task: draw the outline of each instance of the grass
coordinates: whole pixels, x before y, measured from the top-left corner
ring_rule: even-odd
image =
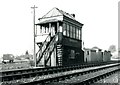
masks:
[[[11,70],[18,69],[27,68],[31,68],[31,66],[29,62],[17,62],[13,63],[7,63],[5,64],[1,63],[0,66],[0,70]]]

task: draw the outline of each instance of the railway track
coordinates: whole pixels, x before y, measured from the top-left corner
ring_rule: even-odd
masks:
[[[56,73],[69,71],[73,70],[86,68],[91,67],[105,65],[114,63],[116,62],[107,62],[109,63],[103,62],[105,63],[101,62],[103,63],[93,63],[78,65],[68,66],[66,66],[62,67],[64,66],[54,67],[41,68],[37,68],[25,69],[19,69],[15,70],[1,71],[0,74],[1,74],[0,79],[2,79],[2,82],[7,81],[15,80],[23,78],[28,78],[32,77],[39,76],[47,75]]]
[[[114,73],[118,72],[119,70],[120,72],[120,68],[118,68],[118,67],[120,64],[117,66],[118,65],[107,67],[103,68],[105,67],[101,68],[93,69],[93,73],[92,71],[84,74],[85,75],[81,75],[77,76],[79,75],[74,75],[73,77],[69,79],[64,79],[63,81],[48,83],[54,85],[60,84],[64,84],[67,83],[69,85],[75,85],[73,84],[78,85],[89,85],[94,83],[98,81],[99,80],[103,79],[108,76],[113,74]]]
[[[79,83],[83,85],[83,83],[89,84],[88,83],[89,81],[89,83],[94,81],[91,80],[96,80],[94,79],[100,76],[110,74],[111,72],[118,71],[119,69],[118,67],[120,64],[116,63],[115,64],[111,64],[107,65],[97,66],[88,68],[84,68],[80,69],[72,70],[62,72],[46,75],[41,75],[40,77],[39,73],[37,74],[36,72],[37,76],[36,77],[32,77],[32,76],[29,78],[25,78],[18,80],[17,80],[17,84],[18,83],[22,85],[31,85],[31,84],[35,85],[40,84],[38,85],[42,84],[41,85],[47,84],[51,84],[51,85],[56,84],[56,85],[62,81],[64,81],[60,83],[67,83],[65,81],[66,79],[70,79],[74,77],[81,76],[85,76],[87,74],[91,74],[92,76],[88,78],[84,77],[80,77],[82,78],[81,82],[77,82],[77,81],[74,83]],[[12,80],[14,81],[11,81],[12,85],[14,85],[14,84],[16,81],[16,80]],[[69,83],[71,82],[66,81]],[[96,74],[96,75],[93,74],[97,73]],[[10,83],[9,80],[8,83]],[[50,83],[52,82],[52,84]],[[98,73],[100,74],[97,74]],[[103,73],[105,74],[102,74]],[[101,74],[103,75],[100,75]]]

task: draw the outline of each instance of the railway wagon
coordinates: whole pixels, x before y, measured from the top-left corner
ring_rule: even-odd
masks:
[[[84,62],[107,62],[111,60],[111,56],[112,56],[110,51],[105,51],[107,50],[103,51],[97,47],[92,47],[94,48],[84,48]]]
[[[3,54],[3,61],[1,62],[5,63],[10,62],[11,64],[14,60],[14,56],[11,54]]]
[[[84,60],[84,53],[82,49],[82,28],[83,24],[79,22],[75,19],[75,14],[70,14],[63,11],[57,8],[54,8],[51,10],[45,15],[41,18],[37,19],[39,20],[39,23],[36,24],[36,42],[39,48],[36,54],[37,58],[37,60],[36,62],[38,66],[66,66],[75,64],[79,64],[83,62]]]

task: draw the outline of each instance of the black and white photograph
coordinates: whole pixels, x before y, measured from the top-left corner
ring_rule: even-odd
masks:
[[[119,85],[120,83],[120,44],[119,46],[120,40],[119,38],[120,34],[120,24],[119,26],[120,18],[120,0],[1,0],[0,3],[0,42],[0,85]]]

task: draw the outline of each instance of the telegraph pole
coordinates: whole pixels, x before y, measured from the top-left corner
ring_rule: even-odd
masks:
[[[36,37],[35,32],[35,8],[39,8],[34,5],[34,6],[30,8],[32,8],[34,12],[33,17],[33,23],[34,35],[34,54],[33,52],[34,56],[35,68],[37,66],[36,63],[36,51],[35,48],[36,50],[35,43],[36,45],[35,41],[36,43],[35,39],[35,35]]]

